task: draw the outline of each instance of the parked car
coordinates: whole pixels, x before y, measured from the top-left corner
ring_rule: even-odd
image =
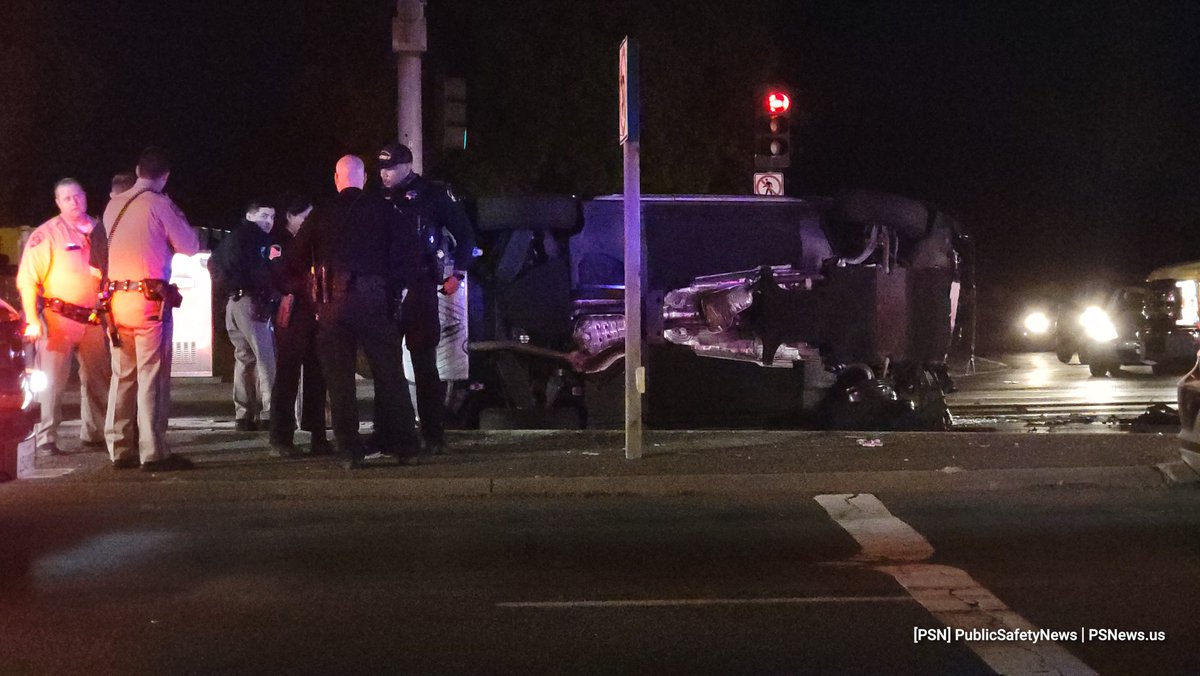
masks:
[[[1151,295],[1149,288],[1139,286],[1126,286],[1114,290],[1101,302],[1064,303],[1059,309],[1054,328],[1056,339],[1055,353],[1061,362],[1068,363],[1077,355],[1080,363],[1088,366],[1092,375],[1098,377],[1118,372],[1123,365],[1137,365],[1145,363],[1140,335],[1145,321],[1145,307]]]
[[[1200,360],[1193,367],[1180,381],[1177,388],[1177,405],[1181,428],[1179,435],[1180,451],[1183,460],[1196,471],[1200,473]]]
[[[1200,260],[1157,268],[1147,278],[1150,294],[1146,307],[1142,339],[1144,358],[1153,365],[1155,373],[1183,372],[1196,361],[1197,340],[1200,335],[1197,326],[1200,321],[1200,301],[1198,297],[1198,283],[1200,279]]]
[[[23,342],[24,325],[21,315],[8,303],[0,299],[0,481],[15,479],[17,475],[17,448],[19,443],[29,435],[39,414],[34,398],[32,373],[26,369]]]

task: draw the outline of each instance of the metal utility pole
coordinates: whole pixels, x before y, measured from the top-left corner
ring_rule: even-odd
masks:
[[[640,459],[643,453],[643,425],[642,396],[646,390],[645,370],[643,365],[642,286],[643,231],[641,222],[639,57],[638,42],[627,37],[621,44],[619,56],[619,139],[623,149],[624,163],[624,223],[625,335],[626,459]]]
[[[423,170],[422,115],[421,82],[422,56],[427,47],[427,37],[424,0],[397,0],[396,11],[392,27],[392,47],[397,56],[398,98],[397,114],[398,140],[411,149],[413,156],[412,169],[420,174]]]

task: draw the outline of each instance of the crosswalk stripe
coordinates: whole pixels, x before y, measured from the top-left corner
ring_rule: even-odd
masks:
[[[880,500],[870,494],[817,495],[816,500],[840,526],[859,542],[862,552],[856,560],[877,563],[876,569],[890,575],[938,620],[948,627],[969,631],[973,629],[1037,631],[1037,627],[1013,611],[960,568],[922,563],[935,552],[929,542],[910,526],[890,513]],[[1054,641],[1004,642],[965,640],[963,644],[999,674],[1055,674],[1075,676],[1093,675],[1097,673]]]

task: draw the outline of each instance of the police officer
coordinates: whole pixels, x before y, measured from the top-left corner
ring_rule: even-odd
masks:
[[[322,374],[317,346],[317,328],[316,308],[309,292],[312,266],[306,267],[293,277],[289,276],[282,257],[276,257],[271,262],[278,287],[283,295],[274,326],[276,354],[276,378],[272,394],[273,413],[270,425],[270,442],[273,454],[282,457],[294,457],[300,453],[294,444],[295,418],[295,405],[302,381],[300,428],[311,433],[311,455],[325,455],[333,452],[326,436],[326,385]],[[272,239],[282,251],[287,251],[313,208],[308,199],[296,197],[287,204],[285,228],[275,227]]]
[[[268,428],[271,416],[271,392],[275,379],[276,358],[270,321],[279,300],[268,263],[271,253],[272,240],[271,231],[274,226],[275,209],[263,201],[252,201],[247,207],[244,219],[219,245],[210,262],[220,293],[227,298],[225,309],[226,328],[234,349],[235,364],[233,382],[236,430],[245,431]]]
[[[107,285],[103,291],[110,299],[112,329],[118,339],[112,345],[112,372],[105,433],[114,469],[139,467],[146,471],[170,471],[192,468],[192,462],[171,453],[165,437],[169,415],[172,336],[171,311],[181,300],[177,289],[170,286],[172,256],[177,253],[191,255],[199,251],[199,239],[180,210],[163,191],[170,175],[170,162],[161,148],[147,148],[139,158],[135,186],[113,198],[106,207],[103,220],[108,242]]]
[[[407,394],[400,362],[401,335],[397,323],[400,297],[416,269],[416,224],[405,223],[380,195],[364,193],[365,167],[361,159],[349,154],[338,161],[333,179],[339,192],[333,202],[312,212],[284,254],[284,267],[292,276],[313,265],[318,325],[318,346],[332,410],[334,439],[348,469],[361,468],[366,451],[359,437],[355,381],[356,350],[361,345],[370,366],[375,387],[376,439],[386,450],[396,454],[403,463],[418,450],[414,414]]]
[[[62,453],[57,444],[61,410],[61,396],[66,388],[73,356],[77,352],[80,366],[81,410],[80,440],[84,446],[103,447],[105,405],[111,372],[110,358],[103,331],[93,311],[100,281],[89,264],[92,234],[96,224],[87,213],[87,195],[76,179],[64,178],[55,185],[54,194],[60,213],[34,230],[22,253],[16,280],[26,320],[26,337],[36,340],[38,366],[49,376],[46,388],[41,394],[41,419],[36,432],[37,450],[56,455]]]
[[[439,293],[450,295],[456,292],[474,256],[475,244],[473,229],[461,204],[446,185],[425,178],[412,170],[413,157],[409,147],[394,142],[382,149],[377,156],[385,195],[400,214],[417,219],[421,258],[421,275],[404,300],[402,328],[413,368],[421,430],[427,450],[435,454],[444,452],[445,385],[439,375],[437,365],[437,347],[441,337],[439,314]],[[453,264],[452,268],[444,261],[447,256]],[[445,233],[450,235],[452,242],[446,242]]]

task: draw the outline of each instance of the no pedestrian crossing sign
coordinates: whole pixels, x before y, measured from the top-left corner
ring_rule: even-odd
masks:
[[[777,172],[754,173],[754,194],[766,196],[780,196],[784,195],[784,178],[782,173]]]

